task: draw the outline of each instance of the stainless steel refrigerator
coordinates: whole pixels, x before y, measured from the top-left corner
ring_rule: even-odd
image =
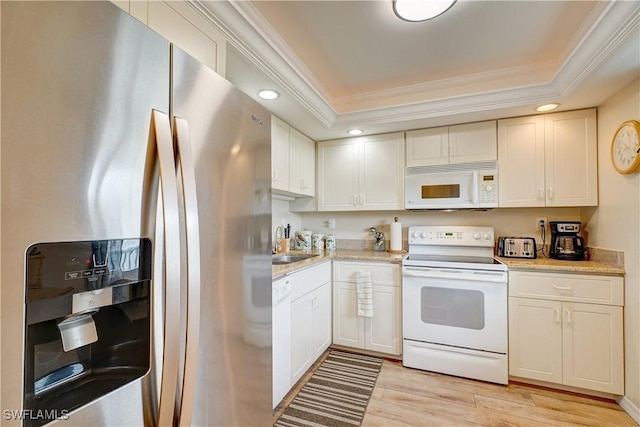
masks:
[[[163,425],[243,426],[271,424],[271,294],[270,113],[216,74],[109,2],[4,2],[0,3],[1,30],[0,227],[1,310],[0,397],[3,425],[81,425],[102,426]],[[143,266],[143,251],[150,251],[149,268]],[[107,388],[99,375],[111,378]]]

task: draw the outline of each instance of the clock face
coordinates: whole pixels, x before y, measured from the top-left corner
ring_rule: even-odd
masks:
[[[630,121],[622,124],[617,131],[612,142],[611,151],[611,156],[614,167],[619,172],[625,174],[631,173],[637,169],[640,164],[639,142],[640,127],[640,123],[636,121]]]

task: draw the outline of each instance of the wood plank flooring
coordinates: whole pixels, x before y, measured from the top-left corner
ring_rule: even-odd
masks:
[[[577,426],[611,427],[616,426],[637,426],[633,419],[614,401],[518,383],[511,383],[505,386],[418,370],[403,367],[400,361],[385,359],[362,425],[375,427],[412,426],[510,426],[529,427],[556,426],[560,427]],[[279,416],[323,358],[320,359],[285,398],[282,403],[274,412],[274,422]]]

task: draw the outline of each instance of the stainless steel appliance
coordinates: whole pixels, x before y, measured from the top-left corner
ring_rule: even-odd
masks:
[[[503,384],[508,383],[507,336],[507,267],[493,258],[494,236],[493,229],[489,227],[453,226],[409,226],[409,254],[403,261],[402,304],[403,322],[403,362],[404,366]]]
[[[226,81],[109,2],[1,2],[1,207],[1,403],[4,425],[28,424],[24,419],[45,416],[37,423],[46,424],[57,416],[61,425],[125,426],[138,425],[265,425],[271,423],[271,347],[270,334],[271,278],[270,247],[270,113]],[[129,378],[112,391],[96,393],[86,404],[64,403],[54,411],[37,414],[26,396],[33,386],[36,400],[84,380],[67,375],[61,383],[45,379],[63,365],[40,369],[31,374],[23,356],[31,341],[31,303],[25,260],[35,242],[103,242],[131,239],[149,241],[153,258],[150,290],[149,340],[140,339],[140,355],[148,358],[150,367],[124,360],[143,371],[139,378]],[[95,350],[109,347],[110,341],[103,331],[101,316],[126,309],[106,305],[75,322],[63,324],[66,313],[49,321],[54,344],[67,336],[72,344],[60,354],[70,357],[64,366],[87,362],[97,362]],[[46,300],[54,305],[87,291],[58,278],[63,294]],[[83,274],[101,267],[82,264],[76,269]],[[119,285],[96,281],[97,291]]]
[[[586,259],[586,248],[584,238],[578,235],[582,224],[578,221],[550,221],[549,223],[551,234],[551,240],[549,256],[552,258],[562,260],[582,260]]]
[[[429,166],[409,167],[405,168],[405,208],[409,210],[444,209],[480,209],[498,207],[498,175],[496,162],[478,162],[476,163],[453,164]]]
[[[497,251],[498,255],[507,258],[524,258],[535,259],[537,256],[537,251],[535,238],[531,237],[499,237],[498,242],[498,249]]]

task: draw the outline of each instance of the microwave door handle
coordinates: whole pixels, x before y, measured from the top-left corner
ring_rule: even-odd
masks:
[[[472,198],[472,205],[475,207],[479,207],[479,194],[480,190],[479,185],[479,173],[476,171],[474,171],[473,174]]]

